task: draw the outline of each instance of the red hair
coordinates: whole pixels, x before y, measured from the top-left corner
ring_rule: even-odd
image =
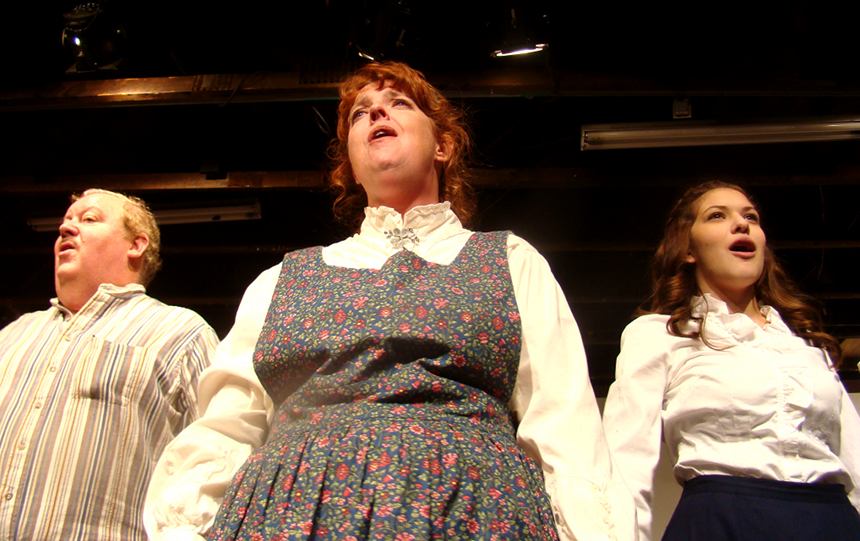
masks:
[[[737,191],[753,201],[749,194],[740,186],[720,181],[709,181],[688,188],[669,213],[662,239],[652,260],[651,267],[652,294],[637,314],[655,313],[669,315],[667,330],[673,335],[700,338],[707,343],[702,333],[704,321],[692,315],[691,298],[701,294],[695,276],[695,264],[687,262],[690,245],[690,232],[696,218],[698,200],[711,190],[723,188]],[[765,246],[764,270],[755,285],[755,295],[760,302],[775,308],[792,331],[816,347],[826,350],[835,364],[840,361],[841,349],[839,342],[824,330],[821,312],[812,298],[802,293],[782,268],[771,249]],[[691,320],[699,322],[699,330],[683,332],[683,327]]]
[[[337,195],[332,208],[337,220],[355,229],[362,219],[367,200],[364,190],[356,183],[349,159],[347,143],[350,128],[349,113],[359,92],[369,84],[377,84],[380,89],[387,85],[409,96],[426,115],[433,121],[436,138],[449,152],[449,158],[439,169],[439,200],[450,202],[453,211],[464,224],[468,224],[474,214],[475,206],[474,192],[468,182],[466,164],[471,148],[471,140],[463,122],[463,113],[451,104],[438,90],[427,82],[422,73],[402,63],[397,62],[367,63],[342,82],[339,89],[340,98],[336,138],[329,145],[329,156],[333,164],[329,179],[330,186]]]

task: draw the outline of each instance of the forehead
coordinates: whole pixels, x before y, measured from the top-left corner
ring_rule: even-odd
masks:
[[[700,197],[696,208],[700,211],[713,206],[740,207],[753,207],[753,205],[749,200],[746,195],[736,190],[729,188],[717,188],[707,192]]]
[[[380,85],[380,83],[375,81],[367,84],[360,89],[356,95],[354,102],[354,105],[364,100],[370,99],[370,97],[376,94],[382,94],[388,96],[402,96],[406,94],[396,87],[394,81],[386,80]]]
[[[86,195],[73,202],[69,207],[67,212],[73,214],[77,212],[83,212],[89,209],[97,209],[108,215],[124,213],[124,201],[121,197],[107,193],[100,192]]]

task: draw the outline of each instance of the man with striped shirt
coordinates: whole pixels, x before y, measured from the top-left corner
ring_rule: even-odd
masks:
[[[141,199],[103,190],[88,190],[73,200],[60,226],[54,249],[56,296],[47,310],[25,314],[0,331],[0,540],[146,540],[141,515],[149,474],[166,444],[186,425],[196,418],[196,382],[219,341],[215,332],[197,313],[184,308],[168,306],[145,294],[145,288],[160,266],[160,234],[153,216]]]

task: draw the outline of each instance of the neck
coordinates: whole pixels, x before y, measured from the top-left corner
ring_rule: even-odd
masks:
[[[98,288],[77,288],[60,285],[58,285],[56,291],[59,302],[67,309],[73,313],[77,313],[92,297],[96,292]]]
[[[115,280],[100,279],[94,277],[90,280],[61,279],[55,276],[55,289],[58,300],[62,305],[73,313],[77,312],[95,295],[102,284],[111,284],[116,286],[123,287],[132,283],[140,283],[139,274],[133,273]]]
[[[766,318],[762,315],[761,310],[753,289],[737,292],[715,291],[707,291],[707,292],[725,302],[730,313],[742,313],[750,317],[753,321],[762,326],[766,323]]]
[[[414,200],[397,202],[393,201],[377,201],[373,204],[369,204],[368,206],[375,207],[379,207],[381,206],[388,207],[396,211],[405,221],[406,215],[410,210],[420,206],[430,205],[439,203],[438,199],[427,200],[419,199]]]

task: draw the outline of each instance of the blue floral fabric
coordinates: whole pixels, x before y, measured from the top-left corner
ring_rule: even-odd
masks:
[[[380,270],[326,266],[319,247],[288,253],[253,357],[258,376],[278,407],[267,443],[253,453],[232,482],[209,539],[344,540],[514,539],[519,540],[558,539],[539,466],[518,447],[508,404],[513,390],[519,361],[521,328],[506,256],[506,232],[474,233],[451,265],[433,264],[406,250],[395,253]]]

